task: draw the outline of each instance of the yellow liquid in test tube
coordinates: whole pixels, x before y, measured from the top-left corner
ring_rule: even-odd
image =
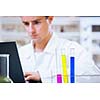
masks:
[[[64,55],[61,55],[62,60],[62,64],[63,74],[63,79],[64,83],[68,83],[69,82],[68,79],[68,75],[67,66],[66,55],[62,54]]]

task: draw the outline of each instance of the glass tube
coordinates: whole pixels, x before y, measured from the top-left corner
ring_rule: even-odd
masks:
[[[68,77],[68,70],[67,61],[66,50],[64,49],[60,49],[58,50],[57,51],[57,59],[56,57],[57,61],[56,60],[57,64],[57,83],[68,83],[69,82]]]
[[[64,83],[68,83],[69,82],[68,77],[68,69],[67,71],[68,68],[67,63],[67,59],[65,49],[62,49],[61,59],[62,63],[62,67],[63,77],[63,81]]]
[[[71,48],[70,51],[70,81],[71,83],[75,83],[75,61],[74,52],[74,48]]]
[[[57,78],[57,83],[62,83],[62,78],[61,65],[61,51],[60,50],[56,50],[56,73],[57,77],[56,80]]]

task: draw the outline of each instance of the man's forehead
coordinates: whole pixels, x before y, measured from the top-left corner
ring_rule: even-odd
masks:
[[[44,16],[21,16],[22,21],[31,21],[40,20],[44,18]]]

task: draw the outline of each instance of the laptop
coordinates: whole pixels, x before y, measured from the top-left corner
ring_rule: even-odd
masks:
[[[9,54],[9,75],[10,79],[14,82],[12,83],[25,83],[24,75],[23,72],[19,57],[17,49],[16,42],[0,42],[0,54]]]

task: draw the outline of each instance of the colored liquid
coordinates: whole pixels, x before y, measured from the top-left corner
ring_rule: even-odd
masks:
[[[70,57],[70,81],[71,83],[75,83],[75,58],[74,57]]]
[[[63,75],[63,79],[64,83],[68,83],[68,78],[67,65],[67,61],[66,63],[67,59],[66,61],[66,55],[62,55],[61,58],[62,56],[62,65]]]
[[[62,75],[61,74],[57,74],[57,83],[62,83]]]

